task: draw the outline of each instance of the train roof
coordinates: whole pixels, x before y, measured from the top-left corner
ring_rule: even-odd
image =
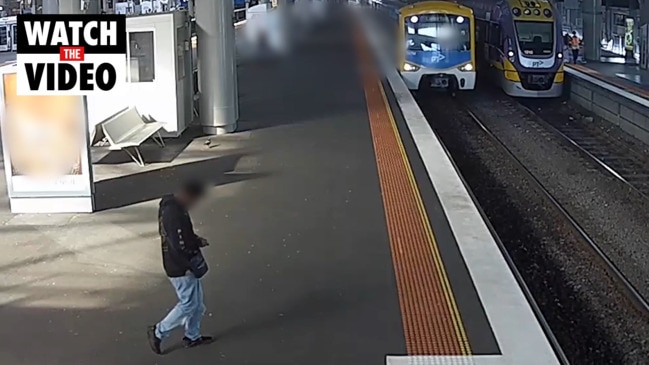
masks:
[[[452,13],[456,13],[462,15],[473,15],[473,10],[469,7],[463,5],[455,1],[431,0],[426,1],[406,0],[384,0],[380,2],[385,6],[392,7],[397,12],[406,14],[429,10],[432,11],[439,11]]]
[[[412,2],[405,7],[419,10],[422,9],[426,9],[430,8],[448,10],[462,9],[463,10],[472,11],[470,8],[456,2],[452,1],[431,0],[429,1],[422,1]]]
[[[510,13],[514,16],[515,20],[549,22],[553,22],[556,16],[554,8],[550,0],[463,0],[457,0],[470,7],[474,10],[476,17],[483,19],[496,8],[500,8],[501,10],[508,9]]]
[[[510,9],[515,16],[517,20],[530,21],[543,21],[545,22],[554,20],[554,9],[549,0],[508,0],[508,2]],[[518,8],[518,13],[514,10]],[[550,14],[549,16],[545,14]]]

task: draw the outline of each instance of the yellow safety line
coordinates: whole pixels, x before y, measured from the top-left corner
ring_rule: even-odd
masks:
[[[426,231],[428,238],[428,243],[435,261],[438,273],[442,279],[447,304],[453,313],[456,334],[461,341],[460,346],[461,346],[463,355],[467,356],[472,354],[467,336],[465,330],[446,271],[438,247],[430,222],[427,212],[424,205],[404,146],[383,86],[379,79],[378,84],[389,116],[390,122],[398,144],[403,160],[408,178],[410,182],[413,193],[418,206],[419,213]]]

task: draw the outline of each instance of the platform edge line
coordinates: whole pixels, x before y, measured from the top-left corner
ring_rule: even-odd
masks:
[[[393,131],[397,140],[397,144],[400,150],[412,191],[417,204],[420,217],[427,235],[429,249],[435,261],[437,270],[443,285],[447,304],[452,313],[456,335],[460,343],[463,355],[471,355],[471,350],[461,316],[455,299],[455,295],[450,283],[444,262],[443,262],[434,231],[430,222],[430,218],[422,199],[408,155],[403,144],[402,138],[397,126],[392,109],[389,102],[383,85],[379,79],[379,86],[385,106],[387,110]]]

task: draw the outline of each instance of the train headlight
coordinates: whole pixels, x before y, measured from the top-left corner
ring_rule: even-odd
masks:
[[[464,17],[460,16],[459,15],[456,19],[456,21],[458,24],[462,24],[464,21],[465,20]]]
[[[521,11],[520,9],[515,7],[515,8],[512,9],[512,13],[516,16],[520,16],[521,15]]]
[[[557,58],[560,59],[564,58],[563,57],[563,54],[560,52],[557,53]]]
[[[531,13],[530,9],[525,9],[524,12],[525,15],[530,15]]]
[[[507,55],[509,58],[513,58],[514,56],[514,51],[510,50],[511,51],[508,51]]]
[[[410,19],[411,23],[417,23],[419,19],[418,18],[417,16],[412,16]]]
[[[534,15],[538,16],[540,15],[540,11],[539,9],[535,9],[534,11]]]
[[[460,71],[467,72],[473,71],[474,69],[473,64],[472,66],[471,62],[460,67]]]
[[[552,15],[552,11],[548,9],[545,9],[543,12],[545,16],[545,17],[550,18]]]
[[[408,72],[413,72],[419,70],[419,67],[406,62],[403,66],[403,71]]]

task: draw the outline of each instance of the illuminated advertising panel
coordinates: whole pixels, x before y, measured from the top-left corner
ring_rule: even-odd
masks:
[[[83,96],[63,95],[18,95],[17,75],[14,69],[2,73],[2,112],[1,125],[4,159],[5,163],[4,168],[7,176],[8,190],[10,198],[33,197],[90,197],[92,190],[92,175],[87,144],[86,119],[85,102]]]

